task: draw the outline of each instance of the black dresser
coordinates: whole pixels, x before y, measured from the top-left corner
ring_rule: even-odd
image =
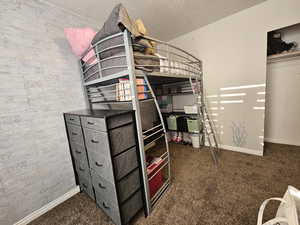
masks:
[[[142,195],[142,188],[140,176],[140,167],[134,118],[134,111],[114,110],[82,110],[66,113],[64,113],[64,117],[67,131],[76,178],[76,182],[80,185],[81,190],[97,202],[97,204],[112,220],[116,225],[126,224],[144,207]]]

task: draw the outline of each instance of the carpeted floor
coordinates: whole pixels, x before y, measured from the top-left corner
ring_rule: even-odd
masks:
[[[283,196],[288,184],[300,188],[300,181],[299,177],[300,169],[300,147],[272,144],[266,144],[265,156],[263,157],[249,155],[228,151],[222,151],[220,164],[217,169],[213,164],[208,151],[196,151],[188,146],[174,144],[171,146],[172,168],[173,177],[171,187],[166,195],[159,203],[152,213],[147,219],[141,214],[132,222],[137,225],[176,225],[252,225],[256,224],[257,215],[258,209],[263,200],[276,196]],[[29,225],[100,225],[113,224],[102,212],[85,194],[80,193],[55,208],[34,221]],[[277,204],[272,204],[266,210],[266,218],[271,218],[275,213]]]

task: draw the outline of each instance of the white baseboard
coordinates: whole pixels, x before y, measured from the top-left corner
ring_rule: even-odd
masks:
[[[76,187],[72,189],[63,195],[58,198],[47,204],[41,208],[33,212],[19,221],[15,223],[13,224],[15,225],[26,225],[35,219],[44,214],[52,209],[56,206],[60,204],[73,196],[79,192],[80,192],[80,190],[79,186],[76,186]]]
[[[238,147],[234,146],[224,145],[219,145],[219,146],[221,149],[233,151],[238,152],[254,155],[263,156],[263,151],[251,149]]]
[[[300,146],[300,142],[298,141],[294,141],[283,139],[281,139],[267,138],[265,136],[264,141],[272,143],[281,144],[292,145],[296,146]]]

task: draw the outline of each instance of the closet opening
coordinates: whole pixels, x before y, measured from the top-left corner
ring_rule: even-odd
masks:
[[[272,148],[286,149],[296,149],[300,150],[300,141],[299,137],[300,129],[300,121],[299,117],[300,113],[300,103],[299,105],[300,96],[300,23],[294,25],[275,30],[268,33],[267,75],[266,80],[265,105],[265,135],[264,139],[266,143],[265,149],[268,150],[268,145]],[[265,98],[262,94],[261,100]]]

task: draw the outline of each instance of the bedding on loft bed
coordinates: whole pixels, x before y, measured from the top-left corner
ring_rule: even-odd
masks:
[[[123,35],[118,35],[126,29],[133,35],[133,50],[134,62],[137,69],[163,73],[183,74],[187,73],[187,65],[182,63],[169,60],[161,53],[157,53],[155,41],[150,41],[143,37],[146,32],[145,28],[140,20],[136,23],[132,21],[122,4],[118,4],[113,10],[100,31],[96,33],[96,34],[90,44],[94,47],[89,51],[99,52],[101,72],[102,77],[121,72],[127,69],[127,65],[125,53],[124,40]],[[91,81],[100,77],[97,61],[92,59],[84,63],[83,70],[85,82]],[[116,34],[116,36],[107,40],[103,41],[106,38],[111,36]],[[113,46],[118,46],[120,47],[110,48]]]

